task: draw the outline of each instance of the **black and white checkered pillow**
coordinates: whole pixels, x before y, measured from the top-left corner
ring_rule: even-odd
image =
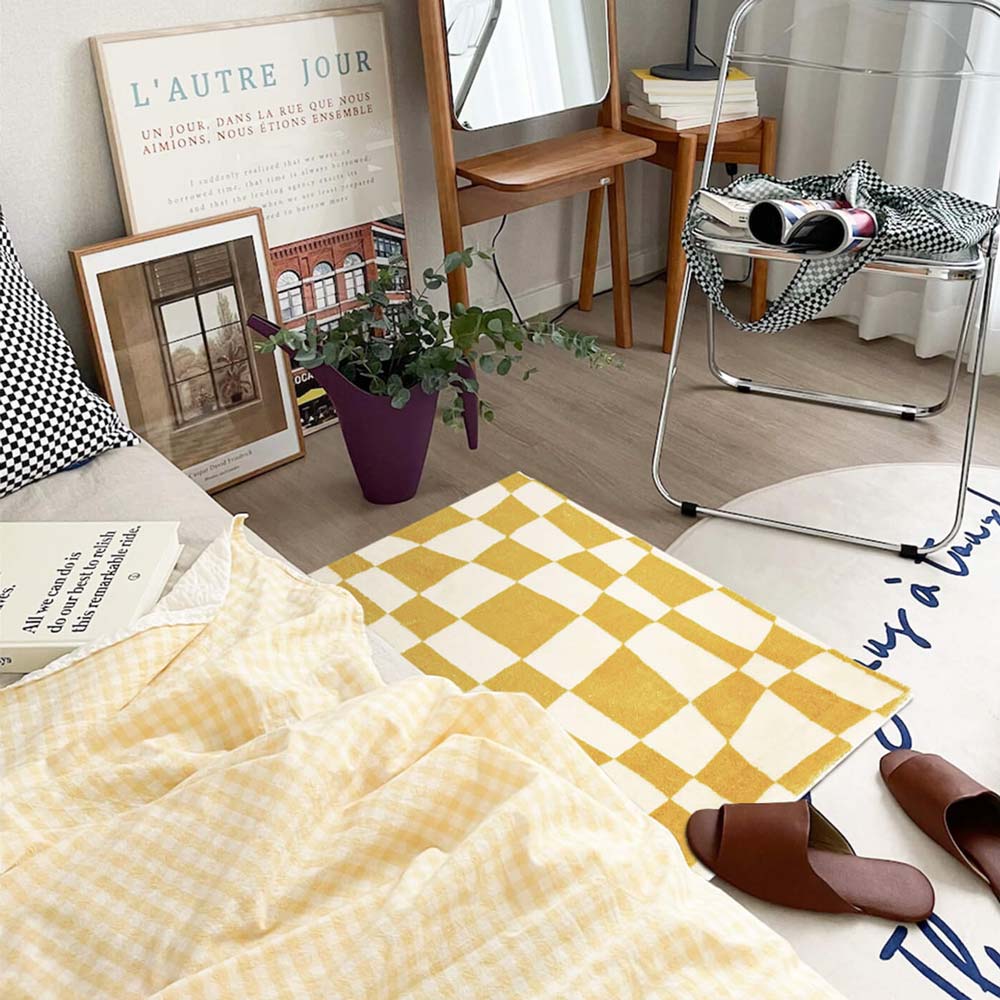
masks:
[[[32,482],[85,461],[108,449],[135,444],[139,439],[123,423],[113,409],[83,383],[70,348],[52,312],[22,270],[0,210],[0,498]]]

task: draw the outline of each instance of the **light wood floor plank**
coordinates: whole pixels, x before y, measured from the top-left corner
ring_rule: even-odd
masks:
[[[250,513],[250,527],[303,569],[309,572],[520,469],[636,534],[664,547],[692,524],[661,501],[650,480],[650,459],[667,358],[660,351],[663,283],[656,282],[634,291],[635,350],[623,352],[626,370],[595,373],[556,350],[534,351],[530,362],[541,370],[527,384],[516,377],[484,377],[484,395],[496,406],[497,423],[483,426],[479,451],[468,452],[462,434],[437,426],[420,492],[411,502],[391,507],[369,506],[360,494],[337,427],[308,437],[306,458],[218,494],[217,498],[229,511]],[[705,359],[704,308],[699,298],[688,313],[664,475],[676,496],[715,506],[744,493],[795,476],[843,466],[887,462],[958,461],[970,378],[964,374],[954,408],[936,419],[912,423],[829,408],[749,396],[722,387],[709,376]],[[895,339],[861,342],[853,326],[832,319],[781,335],[747,335],[723,325],[719,332],[719,358],[732,372],[766,381],[785,381],[868,397],[924,402],[943,396],[950,361],[916,359],[911,346]],[[1000,465],[1000,377],[985,379],[976,455],[978,464]],[[564,322],[613,344],[611,298],[599,297],[591,314],[570,312]],[[856,524],[831,527],[863,530],[863,510]],[[898,503],[917,504],[921,498],[900,496]],[[811,512],[820,524],[825,512]]]

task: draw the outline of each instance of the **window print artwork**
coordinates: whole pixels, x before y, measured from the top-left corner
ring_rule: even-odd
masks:
[[[374,234],[374,242],[378,263],[382,264],[387,263],[395,257],[402,256],[403,252],[403,241],[380,233]]]
[[[268,248],[281,322],[287,329],[302,329],[312,320],[322,329],[336,323],[347,312],[359,306],[358,298],[370,289],[380,270],[393,262],[399,269],[394,275],[384,318],[389,329],[395,329],[397,307],[407,299],[411,285],[407,262],[407,239],[404,217],[396,214]],[[303,427],[309,433],[337,420],[332,404],[325,400],[320,416],[312,394],[323,391],[313,386],[307,394],[311,396],[309,409],[299,400]],[[302,371],[295,371],[296,379],[304,378]]]
[[[256,354],[247,319],[253,314],[279,320],[273,283],[278,274],[270,270],[260,211],[226,215],[210,222],[146,234],[72,252],[74,264],[91,323],[103,390],[134,431],[208,492],[216,491],[303,454],[295,396],[285,356]]]
[[[236,282],[227,247],[223,245],[153,262],[147,266],[152,301],[159,319],[166,377],[171,393],[177,426],[183,426],[259,398],[250,345],[240,309]]]
[[[320,261],[313,270],[313,290],[317,310],[321,311],[337,306],[337,293],[335,269],[329,261]]]
[[[305,311],[302,282],[298,273],[292,270],[286,270],[279,275],[276,282],[279,309],[282,320],[289,321],[305,315]]]
[[[364,260],[358,253],[351,253],[344,259],[344,277],[347,299],[355,299],[360,295],[365,293],[367,287]]]
[[[392,236],[376,230],[373,235],[377,263],[381,268],[391,263],[399,269],[394,273],[393,282],[393,289],[400,292],[406,292],[410,286],[405,261],[405,249],[403,239]]]

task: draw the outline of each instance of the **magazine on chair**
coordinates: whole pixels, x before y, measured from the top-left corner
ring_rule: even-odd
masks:
[[[865,209],[856,207],[846,200],[802,200],[771,200],[756,203],[749,212],[748,227],[751,236],[762,244],[784,247],[789,250],[812,256],[826,256],[859,251],[877,235],[877,219],[873,213]]]
[[[82,644],[121,630],[149,611],[160,597],[181,552],[178,536],[179,522],[6,522],[0,523],[0,673],[23,674],[38,669]]]

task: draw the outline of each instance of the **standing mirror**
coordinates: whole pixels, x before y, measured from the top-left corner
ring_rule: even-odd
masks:
[[[606,97],[610,83],[609,35],[607,0],[442,0],[445,18],[454,120],[461,129],[476,130],[537,117],[573,108],[598,104]]]

